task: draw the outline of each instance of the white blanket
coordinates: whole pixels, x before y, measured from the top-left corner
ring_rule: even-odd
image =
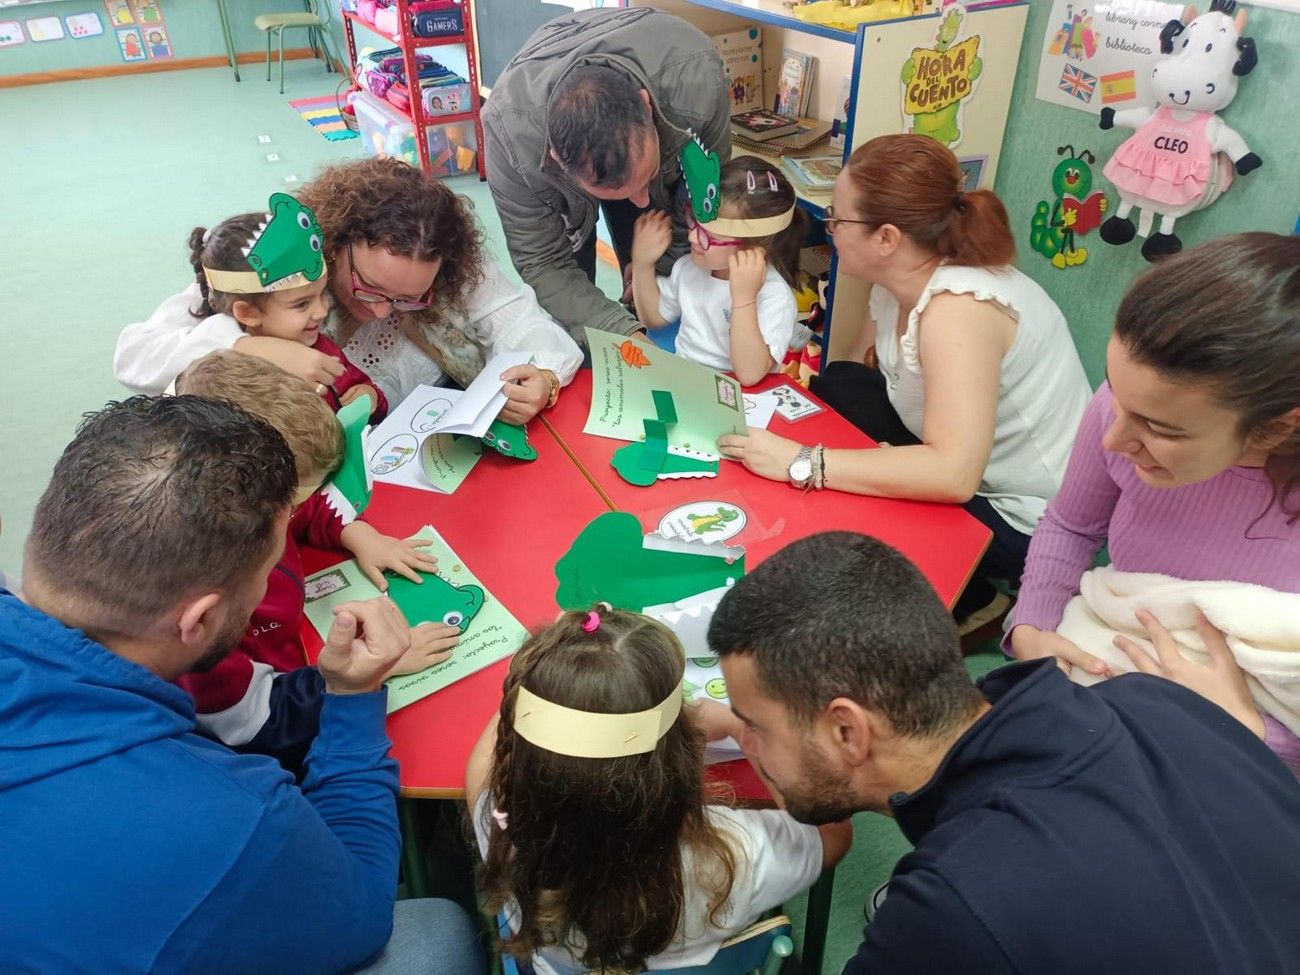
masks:
[[[1300,736],[1300,594],[1284,593],[1251,584],[1232,582],[1191,582],[1159,574],[1125,573],[1106,567],[1090,570],[1081,578],[1081,593],[1068,604],[1057,633],[1105,661],[1114,674],[1135,670],[1127,656],[1112,644],[1114,636],[1123,634],[1153,653],[1153,648],[1135,614],[1140,608],[1149,611],[1169,630],[1184,657],[1204,665],[1210,661],[1194,622],[1198,607],[1215,627],[1223,631],[1236,660],[1246,673],[1248,686],[1258,707]],[[1075,668],[1071,679],[1088,686],[1101,679]]]

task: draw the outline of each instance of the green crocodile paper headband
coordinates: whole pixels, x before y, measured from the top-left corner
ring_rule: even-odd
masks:
[[[229,294],[256,294],[303,286],[320,278],[325,273],[326,263],[323,255],[324,235],[313,211],[288,194],[276,193],[269,198],[267,215],[242,250],[251,271],[232,271],[203,267],[210,288]]]

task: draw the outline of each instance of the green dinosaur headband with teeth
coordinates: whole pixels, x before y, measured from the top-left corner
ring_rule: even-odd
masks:
[[[203,267],[210,288],[228,294],[256,294],[302,286],[320,279],[327,268],[323,253],[324,235],[313,211],[288,194],[276,193],[269,198],[267,215],[242,250],[251,271],[232,271]]]

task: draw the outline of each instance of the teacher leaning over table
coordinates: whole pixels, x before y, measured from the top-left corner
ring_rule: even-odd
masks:
[[[1059,484],[1090,390],[1062,312],[1039,286],[1013,267],[1014,243],[1003,203],[989,190],[962,191],[963,176],[951,151],[926,136],[894,135],[876,138],[856,149],[837,181],[825,224],[838,252],[840,271],[873,284],[868,316],[849,361],[830,363],[811,390],[888,449],[826,449],[820,444],[802,444],[762,430],[720,438],[720,451],[760,475],[805,489],[834,489],[861,494],[961,504],[993,532],[992,543],[953,611],[965,633],[998,616],[1008,604],[990,580],[1019,581],[1033,530]]]

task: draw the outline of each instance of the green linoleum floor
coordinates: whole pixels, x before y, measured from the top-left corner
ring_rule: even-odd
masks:
[[[112,351],[123,324],[144,319],[162,298],[182,289],[190,279],[185,243],[189,230],[262,205],[270,192],[294,189],[285,176],[307,180],[319,165],[360,156],[360,140],[329,143],[288,107],[289,100],[333,93],[338,76],[325,74],[318,61],[289,62],[284,96],[249,64],[238,85],[227,70],[207,69],[0,90],[0,113],[5,132],[0,180],[6,213],[0,238],[0,359],[7,367],[7,401],[0,415],[0,568],[17,574],[30,515],[55,462],[82,414],[125,394],[112,375]],[[825,972],[837,972],[859,942],[863,900],[887,875],[908,846],[889,819],[864,813],[855,818],[855,844],[837,873]],[[473,201],[494,254],[508,266],[500,226],[483,183],[463,176],[450,184]],[[1000,662],[994,654],[971,658],[972,671],[983,672]],[[609,294],[618,287],[617,274],[602,266],[600,282]],[[787,904],[801,936],[804,900]]]
[[[277,81],[266,83],[258,65],[243,65],[239,84],[225,68],[181,71],[0,90],[0,185],[5,213],[0,225],[0,359],[6,366],[7,401],[0,415],[0,569],[17,575],[30,516],[53,466],[81,416],[126,393],[112,377],[112,352],[122,325],[146,318],[161,299],[184,288],[192,278],[186,251],[188,231],[264,205],[270,192],[294,190],[286,175],[305,181],[321,165],[362,155],[360,139],[329,143],[287,105],[290,100],[332,94],[339,80],[314,60],[286,64],[286,92],[280,96]],[[448,184],[473,201],[493,253],[508,267],[502,234],[485,185],[473,177],[459,177]],[[600,282],[607,290],[617,286],[617,272],[602,266]]]

